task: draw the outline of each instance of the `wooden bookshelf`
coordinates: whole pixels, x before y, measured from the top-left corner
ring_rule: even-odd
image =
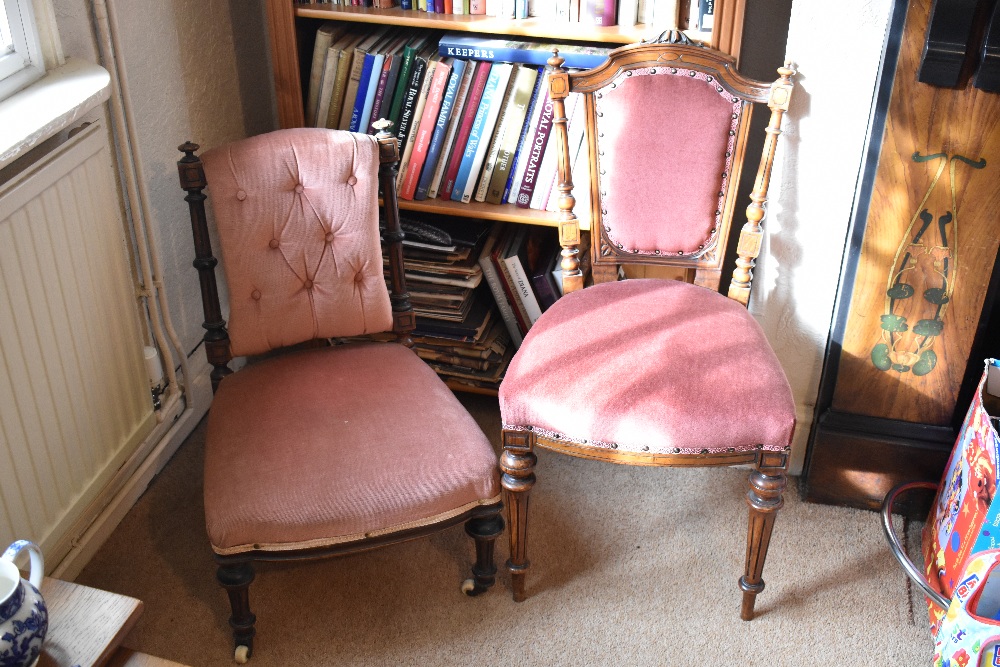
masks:
[[[623,45],[637,42],[650,36],[646,25],[604,27],[577,23],[560,23],[538,18],[515,20],[502,19],[480,15],[460,15],[433,13],[395,8],[381,9],[350,6],[335,6],[313,3],[295,5],[295,13],[297,17],[411,27],[417,28],[552,40],[592,42],[611,45]]]
[[[398,199],[399,209],[459,217],[557,227],[558,221],[557,212],[520,208],[511,204],[496,204],[472,201],[468,203],[437,199],[416,201]],[[585,230],[589,229],[589,213],[581,211],[576,211],[580,221],[580,227]]]

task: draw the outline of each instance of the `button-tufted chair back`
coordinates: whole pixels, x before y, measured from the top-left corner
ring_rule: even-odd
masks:
[[[318,338],[350,336],[392,329],[390,300],[383,276],[378,226],[378,144],[373,136],[308,128],[282,130],[250,138],[208,151],[202,157],[217,228],[230,302],[229,332],[232,356],[251,355]]]

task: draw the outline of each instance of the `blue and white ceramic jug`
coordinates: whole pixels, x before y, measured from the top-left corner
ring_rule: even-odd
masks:
[[[48,613],[39,590],[44,572],[43,556],[38,546],[29,541],[19,540],[11,545],[0,557],[0,667],[29,667],[37,663],[48,626]],[[20,552],[27,550],[30,556],[30,567],[29,582],[22,579],[14,560]]]

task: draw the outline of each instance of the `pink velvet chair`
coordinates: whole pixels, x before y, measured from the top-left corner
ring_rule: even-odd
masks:
[[[499,394],[503,428],[502,480],[509,517],[514,598],[522,601],[526,596],[528,496],[535,482],[536,447],[594,460],[635,465],[672,466],[753,465],[747,499],[750,509],[745,571],[738,584],[743,591],[742,618],[751,620],[775,514],[781,505],[795,416],[791,391],[778,360],[746,306],[762,232],[760,224],[778,129],[792,89],[791,69],[779,69],[781,78],[773,84],[749,80],[736,73],[732,57],[692,44],[652,43],[620,47],[598,69],[568,73],[557,55],[550,60],[555,139],[559,148],[560,234],[566,295],[542,315],[527,335],[505,375]],[[590,221],[594,285],[584,289],[578,258],[580,229],[574,209],[564,101],[570,92],[583,94],[590,159]],[[726,297],[718,292],[752,105],[764,101],[772,111],[764,153],[739,242],[737,265]],[[672,267],[695,283],[651,278],[618,280],[620,264]]]
[[[503,527],[497,457],[483,432],[439,378],[407,345],[414,321],[403,278],[401,241],[394,186],[399,144],[387,133],[372,136],[320,129],[288,129],[250,138],[207,151],[199,160],[194,143],[180,146],[185,155],[178,163],[182,188],[188,192],[205,313],[205,341],[215,392],[206,435],[204,497],[208,535],[218,563],[217,579],[230,595],[237,662],[244,662],[252,652],[255,617],[250,611],[248,589],[254,577],[253,562],[304,559],[361,551],[421,536],[462,522],[476,544],[477,560],[462,590],[475,595],[494,584],[493,546]],[[229,327],[222,318],[204,207],[206,180],[211,194],[229,295]],[[385,285],[378,227],[378,183],[386,194],[384,209],[390,253],[392,296]],[[396,332],[400,343],[327,344],[326,339],[391,330]],[[234,374],[227,365],[232,356],[268,355]],[[276,356],[271,351],[290,346],[306,347]]]

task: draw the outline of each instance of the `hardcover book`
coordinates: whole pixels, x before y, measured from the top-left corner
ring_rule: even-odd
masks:
[[[475,61],[462,61],[456,60],[456,64],[461,61],[466,63],[461,81],[453,105],[449,122],[439,154],[436,160],[436,164],[433,176],[427,191],[427,198],[432,199],[437,197],[449,162],[463,114],[476,67]]]
[[[507,226],[502,223],[496,223],[483,247],[479,260],[479,264],[496,303],[502,319],[515,347],[519,347],[522,341],[522,334],[513,307],[509,301],[501,281],[502,280],[491,258],[496,247],[503,239]]]
[[[539,168],[544,158],[549,143],[548,139],[552,130],[553,107],[551,99],[546,88],[538,123],[534,131],[532,142],[528,145],[524,174],[519,186],[515,204],[521,208],[529,208],[537,180]]]
[[[554,48],[558,48],[560,56],[565,59],[564,67],[589,69],[599,66],[605,62],[611,49],[576,44],[572,45],[546,44],[536,42],[496,39],[473,35],[446,33],[438,42],[439,52],[442,56],[499,62],[530,64],[544,67]]]
[[[498,137],[502,133],[495,159],[495,166],[486,189],[485,201],[496,204],[501,204],[517,148],[524,135],[522,130],[526,123],[526,117],[532,96],[536,89],[538,78],[538,71],[528,65],[520,68],[511,87],[512,93],[508,107],[504,117],[504,127],[498,133]]]
[[[464,154],[471,128],[480,105],[483,93],[490,74],[491,66],[490,62],[480,61],[476,63],[474,76],[452,152],[445,175],[440,197],[444,199],[451,199],[459,169]]]
[[[379,83],[382,78],[385,52],[393,37],[387,36],[381,41],[375,45],[366,57],[366,68],[370,58],[371,63],[368,73],[368,81],[364,89],[365,93],[363,101],[360,105],[360,111],[357,128],[352,131],[368,133],[371,114]],[[359,85],[358,97],[360,98],[362,86]]]
[[[504,197],[504,202],[514,204],[516,203],[528,159],[532,151],[535,136],[535,132],[548,99],[548,76],[546,72],[540,70],[535,94],[532,100],[529,115],[522,131],[524,135],[520,142],[514,165],[507,186],[507,192]],[[551,114],[551,104],[549,103],[549,111]]]
[[[511,63],[496,62],[491,66],[488,80],[483,92],[482,99],[473,122],[455,181],[451,199],[468,203],[471,199],[478,176],[489,148],[488,142],[491,137],[500,111],[502,100],[507,88],[513,67]]]
[[[432,136],[438,125],[437,121],[452,69],[453,59],[446,59],[437,63],[434,68],[427,95],[426,102],[422,110],[420,119],[415,128],[416,135],[412,143],[413,148],[400,191],[400,197],[409,200],[414,198],[427,155]]]
[[[451,59],[451,69],[434,125],[422,171],[414,195],[414,199],[423,200],[427,198],[429,189],[437,171],[437,167],[447,131],[450,123],[455,102],[467,65],[467,61]]]
[[[414,121],[414,114],[428,62],[428,55],[425,51],[416,55],[411,72],[409,81],[406,87],[402,102],[396,131],[400,154],[404,152],[411,126]]]
[[[542,233],[552,233],[549,229],[541,227],[529,227],[525,233],[516,235],[515,239],[503,260],[510,274],[516,297],[519,299],[527,316],[527,324],[529,329],[538,319],[541,315],[541,308],[531,285],[529,274],[531,265],[538,261]]]
[[[416,147],[420,124],[423,119],[423,111],[427,103],[430,89],[433,82],[433,73],[439,64],[438,57],[435,53],[429,58],[420,89],[417,95],[410,124],[409,137],[402,155],[396,181],[397,191],[401,189],[405,176],[408,171],[413,152]]]
[[[500,147],[507,129],[506,120],[510,108],[511,100],[518,73],[522,65],[514,64],[506,90],[501,102],[500,112],[495,125],[495,129],[489,142],[485,160],[478,179],[478,184],[475,190],[474,199],[481,202],[485,201],[491,178],[495,169]]]
[[[360,86],[367,53],[381,38],[388,29],[383,27],[368,35],[354,47],[350,72],[345,92],[341,115],[338,125],[338,129],[349,130],[358,96],[358,91]]]
[[[428,34],[423,33],[410,39],[402,50],[402,59],[399,73],[393,94],[392,101],[387,118],[393,123],[392,128],[398,130],[399,124],[399,119],[403,103],[411,78],[413,63],[417,55],[427,42]]]
[[[401,52],[408,38],[404,36],[397,38],[387,47],[380,77],[366,130],[370,134],[376,133],[371,124],[383,117],[383,108],[391,105],[391,97],[399,71],[401,62]]]
[[[343,108],[347,85],[352,67],[353,50],[358,43],[365,39],[365,35],[355,35],[347,34],[330,47],[330,51],[338,50],[338,62],[335,81],[331,95],[328,112],[324,126],[331,129],[337,129]]]
[[[536,175],[534,189],[529,207],[538,210],[544,210],[553,182],[555,181],[559,157],[558,142],[550,139],[547,143],[546,151]],[[568,125],[572,122],[582,95],[571,92],[565,101],[565,109]],[[573,150],[572,144],[568,143],[569,150]]]
[[[315,127],[323,75],[329,48],[340,31],[336,22],[325,22],[317,29],[308,83],[306,110],[306,125]]]

